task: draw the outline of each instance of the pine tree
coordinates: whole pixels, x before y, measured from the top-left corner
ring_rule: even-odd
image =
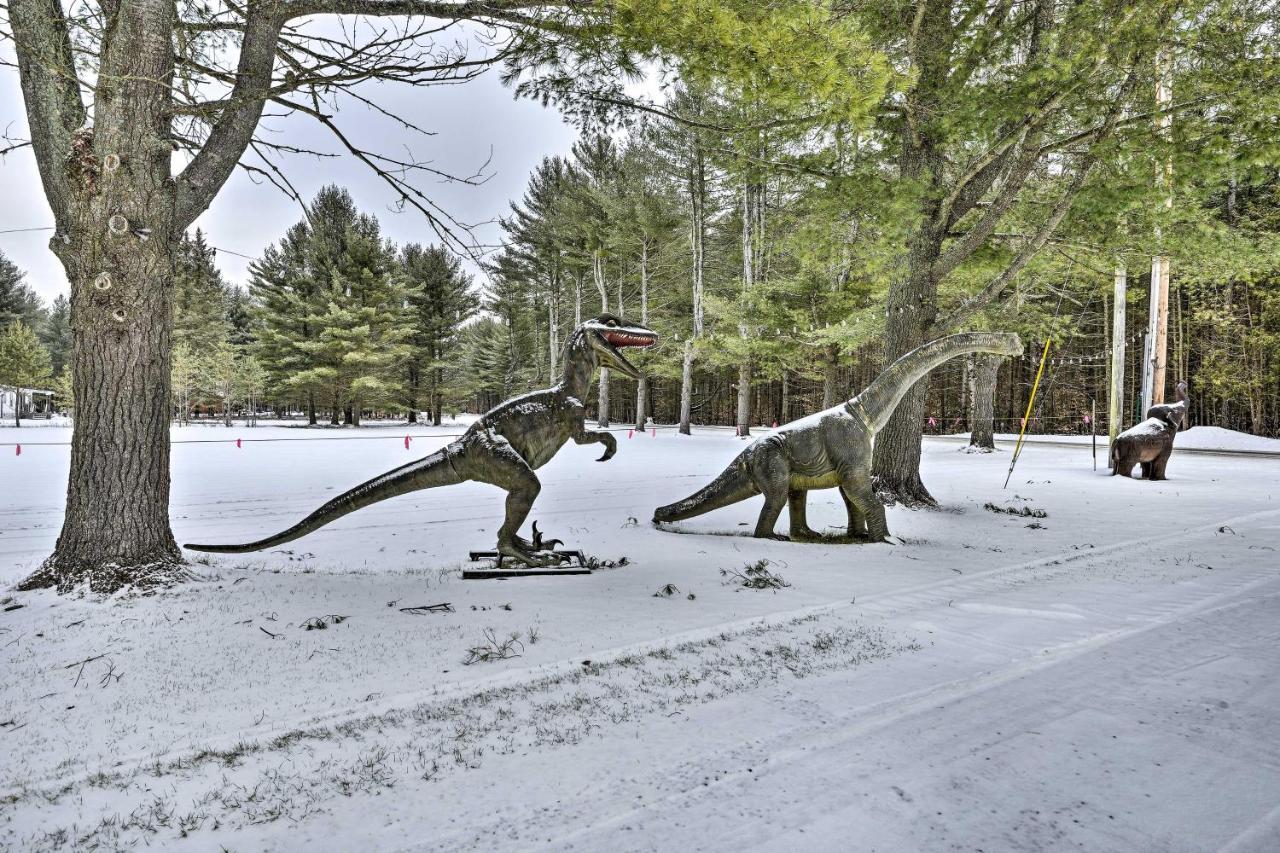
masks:
[[[295,374],[311,367],[311,359],[301,345],[313,339],[317,332],[307,321],[317,287],[307,273],[306,260],[310,230],[306,223],[297,223],[289,229],[276,245],[267,247],[262,258],[251,263],[249,290],[254,333],[256,337],[254,351],[273,388],[296,387],[288,385]],[[317,422],[315,395],[313,389],[302,389],[310,425]]]
[[[40,298],[25,282],[25,273],[0,251],[0,329],[20,320],[30,328],[40,328],[44,314]]]
[[[410,244],[402,248],[399,257],[399,272],[406,285],[407,310],[411,331],[408,341],[412,351],[407,366],[407,401],[410,422],[416,422],[424,392],[433,424],[440,425],[445,396],[455,389],[446,377],[458,360],[457,346],[461,326],[478,311],[479,299],[473,290],[471,277],[462,270],[461,261],[441,247]]]
[[[184,237],[179,246],[173,282],[174,319],[173,336],[175,345],[182,344],[197,355],[209,352],[228,339],[229,333],[225,308],[228,287],[216,265],[216,252],[208,243],[202,231],[198,228],[192,236]]]
[[[0,385],[7,385],[16,388],[15,426],[21,427],[22,395],[24,390],[47,386],[52,378],[49,355],[33,331],[23,321],[16,321],[5,327],[0,333]]]
[[[64,367],[69,361],[72,336],[70,322],[70,303],[65,295],[59,294],[52,303],[40,332],[40,338],[50,355],[52,370],[55,376],[61,377],[64,371]]]
[[[314,231],[308,246],[311,272],[317,283],[317,296],[325,298],[324,307],[307,315],[307,324],[318,331],[313,339],[296,344],[310,359],[310,366],[288,379],[293,386],[316,391],[333,402],[335,423],[338,411],[346,409],[348,422],[358,426],[363,407],[393,403],[403,398],[404,368],[412,354],[406,284],[396,270],[394,249],[382,241],[376,218],[357,214],[345,224],[350,198],[343,192],[317,199],[327,219],[313,219]]]

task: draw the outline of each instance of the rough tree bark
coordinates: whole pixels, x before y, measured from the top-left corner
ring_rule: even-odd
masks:
[[[990,453],[995,451],[993,422],[994,414],[994,397],[996,389],[998,370],[1004,359],[998,355],[980,354],[974,358],[973,366],[969,374],[969,420],[971,435],[967,450],[971,452],[979,452]]]

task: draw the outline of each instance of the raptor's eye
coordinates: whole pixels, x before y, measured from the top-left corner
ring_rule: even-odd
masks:
[[[610,327],[617,327],[619,323],[615,320],[611,319],[607,321],[607,325]]]

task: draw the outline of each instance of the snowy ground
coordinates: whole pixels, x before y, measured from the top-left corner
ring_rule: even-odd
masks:
[[[1031,444],[1006,491],[1001,489],[1010,454],[965,455],[949,440],[926,441],[924,473],[944,512],[888,511],[901,546],[758,542],[747,537],[759,500],[659,531],[646,524],[653,507],[693,492],[739,451],[738,439],[710,429],[694,437],[621,435],[619,456],[597,465],[598,448],[568,446],[541,472],[540,527],[601,558],[632,562],[585,577],[463,582],[457,575],[469,549],[490,547],[501,516],[501,492],[475,483],[402,497],[364,510],[278,552],[210,560],[207,581],[151,598],[98,602],[16,593],[0,613],[0,849],[112,848],[144,844],[178,850],[534,849],[551,850],[1277,850],[1280,841],[1280,460],[1175,454],[1167,483],[1132,481],[1093,471],[1087,450]],[[180,541],[237,541],[276,531],[341,489],[440,446],[456,428],[374,427],[339,432],[362,440],[313,441],[336,433],[275,427],[178,429],[174,451],[173,525]],[[0,445],[0,586],[7,587],[36,565],[56,539],[68,452],[65,428],[0,430],[0,442],[24,441],[22,456]],[[763,559],[791,585],[777,590],[738,589],[719,573]],[[839,526],[844,512],[834,492],[812,493],[810,523]],[[486,631],[520,657],[463,665]],[[1044,519],[991,513],[984,503],[1044,510]],[[399,608],[444,602],[454,611],[416,616]],[[305,630],[308,618],[346,616],[322,630]]]

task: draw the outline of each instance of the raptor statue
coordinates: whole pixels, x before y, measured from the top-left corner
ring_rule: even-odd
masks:
[[[760,494],[766,498],[753,534],[756,538],[815,539],[820,537],[806,523],[807,491],[815,489],[839,488],[848,512],[848,536],[873,541],[889,541],[884,507],[873,492],[871,470],[873,438],[885,426],[897,405],[919,379],[947,360],[966,353],[983,352],[1010,356],[1022,353],[1022,344],[1017,334],[973,332],[950,335],[928,342],[901,357],[880,374],[862,393],[847,402],[787,424],[751,443],[711,484],[682,500],[655,510],[654,524],[688,519]],[[775,535],[774,529],[783,507],[789,505],[791,537]]]
[[[542,487],[534,471],[546,464],[570,438],[578,445],[601,443],[606,449],[598,461],[607,461],[616,453],[616,440],[610,433],[585,429],[584,403],[597,367],[610,367],[636,379],[640,373],[619,351],[625,348],[648,348],[658,343],[655,331],[606,313],[577,327],[564,347],[562,380],[553,387],[520,396],[496,406],[472,424],[461,437],[436,452],[388,472],[335,497],[287,530],[252,543],[228,545],[188,544],[190,550],[220,553],[241,553],[265,549],[293,541],[341,517],[379,501],[420,490],[472,481],[494,484],[507,492],[505,521],[498,532],[498,553],[531,567],[557,565],[562,558],[546,549],[536,529],[532,543],[517,535]]]

